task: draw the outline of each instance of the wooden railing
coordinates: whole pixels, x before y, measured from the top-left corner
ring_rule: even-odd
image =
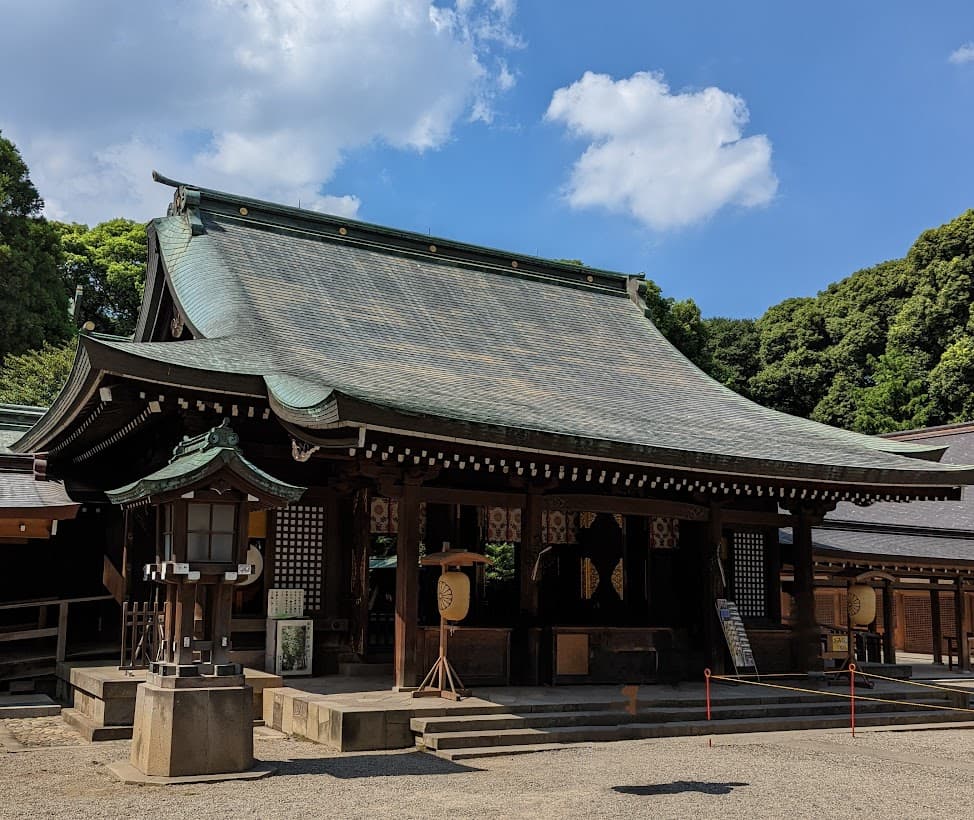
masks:
[[[165,606],[155,602],[132,602],[124,601],[122,605],[122,631],[120,669],[146,669],[152,661],[162,660],[164,633],[163,621]]]
[[[0,643],[56,637],[55,652],[49,656],[59,663],[65,660],[66,654],[69,607],[74,604],[108,600],[113,600],[112,594],[71,598],[53,598],[0,604],[0,611],[8,610],[37,609],[36,617],[32,620],[37,623],[36,627],[6,631],[0,630]],[[49,612],[50,607],[58,607],[57,626],[48,626]]]

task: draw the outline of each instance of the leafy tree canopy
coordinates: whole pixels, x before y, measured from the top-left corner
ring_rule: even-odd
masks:
[[[0,370],[0,402],[25,405],[44,406],[50,405],[67,379],[75,356],[76,341],[72,340],[64,344],[57,346],[46,343],[40,348],[17,355],[8,356]]]
[[[82,286],[83,293],[79,309],[79,322],[92,321],[98,331],[130,336],[134,329],[141,301],[146,269],[146,230],[143,224],[120,218],[99,224],[92,228],[79,224],[56,223],[62,250],[61,274],[68,292],[74,295],[77,284]]]
[[[756,320],[709,319],[704,321],[706,354],[702,360],[711,374],[728,386],[768,406],[846,428],[875,433],[974,419],[974,210],[969,210],[944,226],[923,232],[903,259],[888,261],[856,272],[813,297],[785,299]]]
[[[40,214],[44,204],[29,177],[28,169],[15,146],[0,134],[0,362],[11,354],[18,354],[47,342],[58,343],[68,337],[70,326],[67,311],[67,296],[58,273],[60,254],[57,231]]]

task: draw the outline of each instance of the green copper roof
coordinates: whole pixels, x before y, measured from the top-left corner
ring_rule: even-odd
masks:
[[[239,438],[225,423],[202,435],[184,440],[174,450],[173,457],[168,464],[159,470],[134,482],[105,493],[114,504],[129,504],[158,495],[195,487],[225,467],[268,495],[290,503],[298,500],[307,489],[282,482],[257,467],[244,457],[238,448]]]
[[[743,475],[764,475],[830,482],[916,486],[974,484],[974,469],[925,461],[929,448],[848,432],[764,408],[730,391],[695,367],[664,338],[632,295],[640,279],[427,237],[210,191],[179,187],[170,215],[152,222],[176,305],[195,339],[175,343],[85,339],[87,356],[116,356],[106,372],[135,373],[141,360],[186,375],[208,371],[224,379],[261,381],[279,418],[310,430],[363,421],[376,425],[379,411],[397,417],[390,428],[538,448],[555,451]]]

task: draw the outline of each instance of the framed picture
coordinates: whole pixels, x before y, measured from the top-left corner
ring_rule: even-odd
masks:
[[[312,675],[313,623],[312,619],[290,619],[276,621],[275,660],[275,672],[281,676],[296,675]]]

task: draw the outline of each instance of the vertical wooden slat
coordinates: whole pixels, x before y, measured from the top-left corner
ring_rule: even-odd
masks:
[[[943,636],[939,588],[939,583],[936,579],[932,579],[931,583],[932,587],[930,591],[931,624],[932,638],[932,651],[934,663],[943,664],[943,659],[942,651],[943,645]]]
[[[59,607],[58,629],[56,653],[56,661],[59,663],[64,661],[66,656],[66,641],[68,622],[68,612],[69,604],[66,602],[60,602]]]
[[[959,657],[958,666],[963,671],[968,671],[971,666],[969,649],[967,640],[970,629],[970,622],[963,589],[963,578],[957,578],[955,582],[954,610],[956,625],[956,637]]]
[[[535,563],[541,550],[542,498],[540,491],[532,487],[525,496],[522,508],[521,535],[518,566],[519,580],[520,609],[527,622],[532,622],[537,618],[539,604],[538,585],[531,577]]]

